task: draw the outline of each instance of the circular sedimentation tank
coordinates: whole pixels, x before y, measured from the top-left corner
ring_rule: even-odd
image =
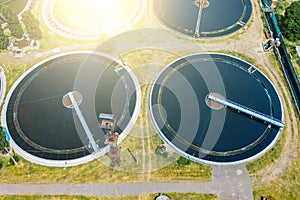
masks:
[[[167,66],[160,73],[155,80],[150,92],[150,97],[149,102],[151,118],[162,139],[181,154],[192,160],[203,163],[220,165],[235,164],[241,163],[255,159],[271,148],[277,140],[283,127],[283,112],[280,98],[275,88],[268,78],[254,66],[249,63],[234,57],[223,54],[212,53],[208,54],[196,54],[187,56],[176,60]]]
[[[157,17],[162,24],[171,29],[182,34],[195,37],[216,37],[231,34],[246,26],[251,16],[252,10],[252,5],[250,0],[226,0],[222,1],[216,0],[158,0],[154,2],[154,9]]]
[[[128,67],[118,60],[108,55],[99,52],[81,51],[62,53],[40,62],[32,67],[19,78],[10,91],[6,100],[2,114],[2,123],[7,133],[10,137],[13,149],[27,160],[43,165],[54,166],[68,166],[77,165],[94,159],[106,153],[106,145],[104,144],[107,132],[100,127],[100,116],[114,116],[115,124],[114,131],[120,133],[118,144],[124,139],[131,129],[137,117],[140,107],[140,92],[137,80]],[[71,92],[97,146],[99,151],[95,151],[83,125],[78,112],[74,108],[71,101],[65,97],[69,97]]]
[[[118,34],[126,30],[138,22],[142,16],[144,11],[145,0],[130,0],[126,1],[118,0],[112,0],[108,1],[102,0],[88,0],[84,1],[78,0],[44,0],[43,5],[42,16],[45,23],[50,30],[64,37],[75,39],[90,40],[97,40],[101,37],[105,36]]]

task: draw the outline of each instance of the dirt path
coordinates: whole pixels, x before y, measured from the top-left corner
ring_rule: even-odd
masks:
[[[145,136],[147,139],[148,162],[147,171],[147,181],[150,181],[152,168],[152,159],[151,138],[149,122],[150,116],[149,117],[148,101],[148,97],[150,89],[150,81],[152,80],[147,80],[146,85],[146,89],[145,93],[146,97],[146,101],[144,103],[147,109],[146,108],[145,117],[145,122],[146,136]]]
[[[296,156],[298,141],[298,136],[299,130],[297,122],[296,114],[294,110],[294,106],[291,101],[290,94],[288,90],[285,86],[283,82],[284,80],[280,81],[281,79],[277,72],[271,67],[269,66],[265,69],[270,73],[269,76],[273,82],[278,88],[283,88],[279,92],[280,96],[283,101],[284,116],[285,126],[286,140],[283,152],[279,158],[276,162],[260,171],[253,176],[253,183],[255,186],[259,186],[268,182],[274,181],[278,177],[285,172],[287,168],[291,165]],[[286,98],[284,101],[284,96]]]
[[[145,174],[146,175],[144,172],[146,171],[146,157],[147,153],[146,155],[145,138],[145,130],[144,128],[140,128],[141,133],[140,136],[141,143],[142,147],[142,153],[141,151],[142,155],[142,180],[146,179],[145,178]],[[143,127],[145,119],[143,112],[140,112],[140,116],[139,114],[140,120],[140,127]],[[146,89],[142,88],[142,109],[140,110],[143,110],[144,98],[145,94],[145,90]]]
[[[143,152],[142,161],[143,162],[142,166],[143,180],[148,181],[150,180],[151,176],[151,170],[152,172],[151,165],[151,150],[149,126],[149,119],[148,115],[149,115],[147,107],[148,103],[148,96],[150,88],[150,85],[147,80],[144,80],[144,82],[142,86],[142,108],[143,106],[141,117],[141,134],[142,148]]]

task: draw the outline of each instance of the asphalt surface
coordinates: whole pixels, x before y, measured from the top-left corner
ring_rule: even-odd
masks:
[[[204,183],[128,183],[106,184],[0,184],[0,195],[74,195],[97,196],[125,196],[147,194],[156,193],[175,192],[184,193],[191,192],[207,194],[217,194],[220,200],[224,199],[253,199],[252,183],[248,173],[244,165],[238,165],[236,166],[213,166],[213,172],[212,181]]]

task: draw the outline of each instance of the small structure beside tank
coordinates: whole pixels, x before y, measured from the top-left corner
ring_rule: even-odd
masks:
[[[104,144],[111,146],[109,148],[109,149],[108,153],[106,155],[110,157],[112,161],[113,166],[119,166],[121,162],[120,156],[121,148],[117,144],[119,136],[119,133],[115,131],[116,125],[116,121],[113,114],[100,113],[98,117],[99,117],[99,120],[100,128],[103,129],[106,135],[106,138]]]
[[[100,113],[98,117],[99,118],[100,128],[105,129],[111,131],[115,129],[116,121],[114,118],[114,115],[112,114]]]

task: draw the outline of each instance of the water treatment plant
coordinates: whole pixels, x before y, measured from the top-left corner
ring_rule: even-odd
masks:
[[[101,0],[90,0],[83,2],[79,0],[46,0],[43,4],[43,20],[47,27],[54,32],[66,38],[88,40],[96,40],[104,35],[116,35],[133,26],[139,21],[142,16],[145,4],[145,0],[130,0],[126,1],[118,0],[109,1],[109,2]]]
[[[190,159],[211,164],[235,164],[256,158],[263,152],[267,151],[272,146],[278,138],[283,127],[283,115],[281,102],[279,96],[271,82],[256,68],[252,65],[244,61],[231,56],[220,54],[197,54],[178,59],[169,65],[159,74],[152,87],[150,94],[150,110],[152,119],[158,131],[165,141]]]
[[[95,52],[79,51],[75,52],[64,53],[47,59],[35,65],[21,77],[12,88],[8,95],[7,101],[4,107],[2,116],[6,116],[3,120],[4,128],[9,132],[14,149],[21,155],[33,162],[40,164],[54,166],[66,166],[77,165],[94,159],[107,153],[104,142],[107,134],[101,129],[98,117],[100,113],[109,113],[115,116],[117,123],[115,130],[120,134],[120,138],[124,138],[130,131],[139,111],[140,97],[138,82],[130,70],[119,61],[108,55]],[[80,104],[80,111],[84,121],[82,121],[78,112],[74,113],[64,98],[72,91],[77,91],[78,95],[74,94],[74,99],[78,96]],[[88,132],[83,124],[83,123],[87,124]],[[90,133],[92,136],[88,137]]]
[[[164,25],[173,30],[183,34],[195,37],[210,37],[223,36],[234,32],[246,26],[250,18],[252,10],[252,5],[250,0],[236,0],[228,1],[206,0],[201,0],[191,1],[188,3],[184,0],[159,0],[154,2],[155,12],[158,18]]]
[[[300,43],[285,38],[281,21],[293,1],[261,0],[111,0],[20,0],[0,0],[0,88],[1,118],[0,195],[14,195],[7,197],[14,199],[20,197],[15,195],[30,195],[29,199],[56,198],[145,199],[231,199],[294,199],[300,195],[298,176],[300,163],[299,144],[299,59],[291,47]]]

